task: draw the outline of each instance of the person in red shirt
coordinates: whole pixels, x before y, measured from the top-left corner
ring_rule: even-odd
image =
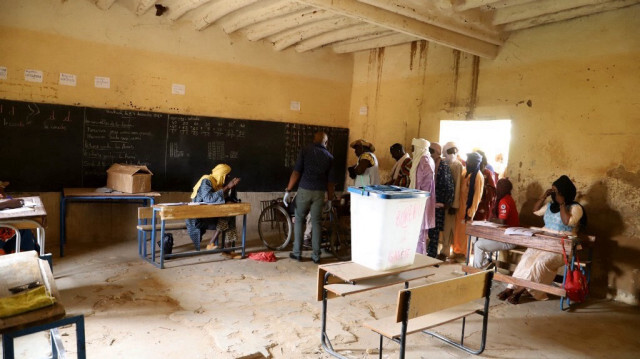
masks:
[[[493,210],[491,221],[496,223],[505,224],[509,227],[519,227],[519,222],[518,211],[515,202],[511,196],[512,184],[507,177],[498,181],[496,186],[497,200],[498,204]],[[488,268],[493,264],[490,257],[490,253],[496,251],[513,249],[517,245],[493,241],[486,239],[478,239],[474,245],[474,267],[479,268]]]

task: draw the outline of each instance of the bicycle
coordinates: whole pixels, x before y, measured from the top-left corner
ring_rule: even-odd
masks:
[[[259,235],[264,245],[268,248],[274,250],[283,250],[289,245],[293,237],[293,224],[296,219],[294,205],[285,206],[281,198],[268,201],[261,201],[262,207],[258,222],[258,229]],[[327,212],[323,211],[322,222],[322,232],[321,247],[335,256],[338,260],[346,261],[351,259],[351,238],[349,208],[348,204],[340,204],[340,200],[333,200],[331,210]]]

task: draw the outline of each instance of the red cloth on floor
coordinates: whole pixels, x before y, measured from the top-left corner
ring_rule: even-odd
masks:
[[[258,261],[269,262],[276,262],[276,257],[273,252],[255,252],[257,253],[252,253],[248,254],[248,258]]]

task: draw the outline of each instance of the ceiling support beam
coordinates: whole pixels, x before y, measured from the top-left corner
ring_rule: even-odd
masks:
[[[291,29],[275,35],[268,39],[274,43],[274,50],[281,51],[299,42],[330,31],[355,25],[361,23],[357,20],[345,17],[338,17],[312,23],[307,25]]]
[[[303,10],[286,16],[265,21],[250,27],[245,32],[245,34],[249,40],[254,41],[260,40],[278,33],[310,23],[336,17],[336,14],[322,10],[313,8],[308,8]]]
[[[207,12],[200,18],[195,21],[195,26],[197,30],[203,30],[221,18],[239,9],[257,2],[259,0],[225,0],[223,1],[219,1],[211,6]]]
[[[280,17],[303,9],[308,6],[287,0],[279,0],[275,1],[267,0],[262,0],[257,3],[237,11],[230,15],[223,18],[219,23],[226,33],[231,33],[245,27],[271,19]]]
[[[116,0],[94,0],[95,3],[97,7],[103,10],[107,10],[114,4]]]
[[[377,48],[393,46],[420,40],[422,40],[409,35],[391,32],[387,34],[362,37],[355,40],[350,40],[334,43],[331,48],[337,53],[349,53]]]
[[[514,22],[504,25],[504,31],[514,31],[533,27],[545,24],[581,17],[625,7],[640,3],[640,0],[615,0],[613,1],[589,6],[585,6],[560,12]]]
[[[300,42],[295,46],[296,52],[303,52],[318,48],[328,44],[349,39],[351,39],[366,35],[387,33],[387,30],[376,25],[370,24],[361,24],[325,33]]]
[[[168,17],[171,21],[175,21],[189,11],[196,8],[201,6],[206,3],[210,2],[212,0],[190,0],[186,1],[183,1],[173,7],[169,8],[169,12]]]
[[[155,5],[156,0],[138,0],[136,7],[135,13],[139,16],[145,14],[149,9]]]
[[[494,25],[499,25],[532,18],[555,13],[579,7],[600,4],[612,1],[610,0],[574,0],[568,1],[546,0],[540,0],[532,3],[509,7],[497,10],[494,17],[493,22]]]
[[[417,20],[383,10],[373,6],[353,1],[339,0],[297,0],[298,2],[335,12],[341,15],[351,17],[362,21],[380,26],[456,49],[486,58],[496,58],[498,51],[498,45],[493,44],[448,30],[429,24],[423,23]]]
[[[459,11],[465,11],[470,9],[483,7],[485,6],[489,8],[495,9],[524,4],[538,0],[455,0],[453,3],[454,10]]]
[[[448,8],[443,9],[438,7],[435,2],[418,0],[419,1],[395,0],[358,0],[359,2],[371,5],[387,11],[411,18],[464,35],[475,38],[498,45],[503,45],[504,41],[500,36],[500,31],[495,27],[491,23],[484,12],[477,10],[459,14]]]

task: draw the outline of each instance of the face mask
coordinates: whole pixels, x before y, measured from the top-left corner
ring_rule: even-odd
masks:
[[[456,160],[456,154],[445,154],[445,158],[448,163],[450,163],[454,161],[455,158]]]

